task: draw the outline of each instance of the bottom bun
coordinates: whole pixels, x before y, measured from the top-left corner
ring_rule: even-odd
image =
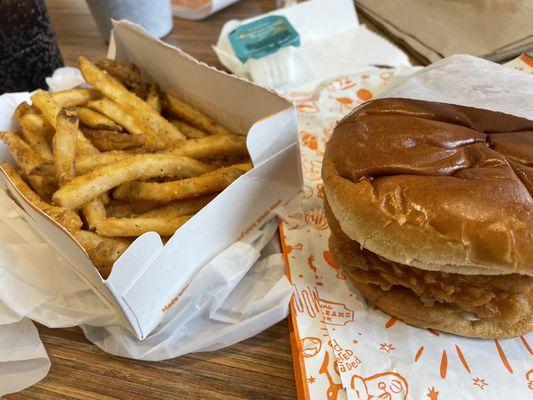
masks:
[[[352,280],[353,284],[357,287],[364,297],[384,312],[411,325],[422,328],[430,328],[463,336],[494,339],[509,338],[527,334],[533,323],[532,315],[513,324],[480,319],[473,321],[468,319],[463,311],[452,305],[436,303],[433,307],[426,307],[413,292],[400,286],[395,286],[386,291],[382,290],[376,285],[366,284]],[[345,270],[353,268],[348,266]]]

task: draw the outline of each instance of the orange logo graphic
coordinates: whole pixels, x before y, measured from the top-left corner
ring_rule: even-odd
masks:
[[[296,107],[297,111],[304,113],[315,113],[319,112],[320,109],[316,102],[312,100],[307,100],[300,102]]]
[[[318,286],[322,286],[323,284],[320,280],[319,276],[317,274],[317,269],[315,265],[314,264],[314,256],[312,255],[310,255],[307,260],[307,264],[312,271],[313,271],[315,279],[316,279],[316,285]]]
[[[428,388],[428,393],[425,395],[431,400],[438,400],[439,395],[439,391],[436,391],[434,387],[430,387],[432,388]]]
[[[323,314],[324,322],[328,325],[332,325],[343,326],[354,321],[354,311],[350,309],[344,304],[321,299],[320,300],[320,308]]]
[[[346,277],[341,270],[341,268],[337,261],[334,259],[330,251],[328,250],[327,250],[323,252],[323,256],[327,264],[331,267],[336,270],[337,274],[336,275],[337,278],[343,280],[347,279]]]
[[[395,372],[384,372],[366,378],[356,375],[353,376],[351,382],[351,386],[347,391],[347,397],[351,399],[362,400],[380,399],[387,400],[406,400],[408,393],[408,382],[403,376]]]
[[[317,189],[317,197],[321,199],[324,199],[325,197],[324,191],[324,187],[322,183],[319,183],[316,185]]]
[[[304,163],[303,166],[305,171],[305,175],[307,179],[317,181],[315,180],[319,180],[321,177],[321,162],[317,160],[314,160],[308,163]]]
[[[328,224],[325,215],[324,209],[320,206],[316,206],[310,210],[305,213],[306,222],[315,229],[319,230],[323,230],[328,228]]]
[[[488,385],[485,380],[478,377],[476,377],[472,379],[473,381],[473,385],[478,387],[482,390],[484,390],[485,387],[488,386]]]
[[[313,357],[320,352],[320,351],[322,347],[322,342],[319,338],[313,337],[306,337],[301,340],[302,353],[304,357],[308,358]]]
[[[320,315],[320,308],[318,298],[318,294],[316,288],[314,289],[308,288],[300,291],[296,289],[293,284],[294,289],[294,293],[293,300],[297,311],[301,313],[306,313],[310,318],[314,318]]]
[[[326,350],[322,364],[319,370],[319,374],[324,374],[328,382],[328,387],[326,392],[327,400],[337,400],[339,392],[342,390],[342,385],[340,382],[336,383],[333,376],[337,377],[339,375],[336,362],[333,360],[332,365],[333,363],[334,371],[335,375],[332,374],[330,370],[330,357],[328,352]]]
[[[311,96],[310,92],[304,92],[292,91],[294,92],[289,92],[287,95],[288,98],[294,101],[300,101],[305,100],[310,98]]]
[[[313,189],[310,186],[304,185],[302,189],[302,196],[304,199],[308,199],[312,197],[313,193]]]
[[[355,107],[354,100],[348,97],[339,97],[329,96],[337,102],[340,108],[339,112],[344,113],[351,110]]]
[[[362,364],[362,361],[358,357],[354,355],[353,351],[349,349],[344,349],[340,346],[336,340],[332,340],[330,343],[335,352],[337,364],[337,368],[342,372],[352,371]]]
[[[302,243],[298,243],[293,246],[292,245],[288,245],[286,246],[287,254],[291,253],[294,249],[295,250],[301,251],[303,249],[303,245]]]
[[[380,344],[380,350],[382,350],[389,354],[395,350],[395,346],[394,348],[393,344],[387,343],[385,342]]]
[[[528,384],[528,388],[531,390],[533,390],[533,369],[531,369],[526,373],[525,377]]]
[[[300,135],[300,137],[302,144],[312,150],[316,151],[318,148],[317,136],[314,134],[309,132],[303,131],[302,131]]]
[[[369,90],[365,89],[361,89],[357,91],[357,95],[361,100],[366,101],[370,100],[373,97],[371,92]]]
[[[331,93],[341,90],[346,90],[351,88],[357,85],[351,78],[347,77],[339,77],[331,82],[327,87],[328,92]]]

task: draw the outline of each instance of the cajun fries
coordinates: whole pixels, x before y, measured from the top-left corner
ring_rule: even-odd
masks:
[[[195,127],[211,134],[231,134],[231,132],[212,118],[194,107],[172,95],[168,93],[163,93],[162,104],[165,111],[170,115],[183,120]]]
[[[13,113],[21,131],[0,132],[0,139],[6,143],[17,167],[2,163],[2,170],[23,197],[69,231],[86,252],[104,277],[108,276],[113,265],[136,237],[152,230],[167,238],[211,201],[215,196],[252,167],[246,147],[246,137],[234,134],[205,114],[174,96],[161,90],[156,82],[146,83],[138,67],[111,60],[104,60],[94,64],[80,57],[80,70],[91,88],[78,88],[52,93],[38,90],[31,97],[32,104],[21,103]],[[179,118],[170,121],[164,117]]]

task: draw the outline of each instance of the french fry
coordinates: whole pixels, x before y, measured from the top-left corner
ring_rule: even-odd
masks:
[[[57,118],[57,128],[52,143],[57,180],[61,186],[75,177],[75,166],[76,146],[78,130],[78,125],[79,121],[75,111],[72,109],[62,108]]]
[[[47,134],[43,133],[43,131],[39,129],[35,130],[31,129],[27,121],[31,114],[35,112],[33,108],[25,102],[22,102],[17,108],[14,114],[15,118],[21,129],[23,137],[33,150],[40,156],[43,161],[50,161],[53,159],[52,152],[47,140]]]
[[[125,128],[131,135],[142,135],[146,136],[146,148],[153,150],[165,148],[163,141],[159,139],[144,121],[136,118],[132,115],[127,113],[121,106],[108,99],[102,99],[88,103],[88,107],[101,113]]]
[[[123,132],[119,132],[112,130],[81,128],[83,132],[98,149],[102,151],[120,150],[143,146],[146,141],[146,137],[143,135],[131,135]]]
[[[24,101],[18,105],[14,112],[15,119],[21,128],[25,137],[26,137],[26,133],[23,131],[29,131],[36,135],[44,137],[47,141],[51,139],[54,134],[54,129],[42,115],[37,107],[31,106]],[[48,148],[51,157],[52,152],[48,146]]]
[[[114,78],[123,84],[129,90],[135,93],[139,98],[145,99],[148,91],[147,86],[142,76],[140,69],[134,64],[125,65],[119,61],[110,59],[104,59],[96,63],[97,67],[105,71]]]
[[[35,152],[40,156],[43,161],[51,161],[53,158],[52,152],[46,136],[43,135],[37,131],[32,130],[27,128],[23,120],[21,126],[21,131],[23,136],[26,141]]]
[[[91,155],[95,156],[101,152],[94,146],[90,140],[86,138],[82,131],[81,131],[78,126],[77,134],[76,149],[76,153],[80,155]]]
[[[30,175],[42,165],[43,161],[39,154],[32,149],[29,144],[24,141],[16,132],[0,132],[0,139],[4,141],[8,145],[9,151],[16,163],[21,168],[25,175]]]
[[[142,217],[158,217],[169,218],[178,217],[186,215],[192,215],[198,212],[212,200],[215,196],[206,196],[192,199],[174,201],[155,209],[145,212],[140,215]]]
[[[60,107],[68,107],[81,106],[85,105],[88,101],[97,99],[103,96],[96,90],[88,88],[76,88],[72,89],[66,90],[50,93],[51,97],[56,104]]]
[[[200,160],[214,166],[218,168],[223,167],[227,167],[236,164],[249,163],[251,161],[249,156],[233,156],[229,157],[223,156],[222,157],[210,158]]]
[[[171,120],[171,123],[175,126],[189,139],[193,139],[202,138],[208,136],[208,133],[205,132],[183,121],[179,120]]]
[[[89,202],[82,206],[82,212],[86,220],[88,225],[91,230],[95,230],[100,222],[102,220],[106,218],[106,210],[103,202],[101,198],[97,197]]]
[[[33,190],[46,202],[51,202],[52,196],[54,192],[58,189],[57,178],[53,175],[35,173],[37,174],[32,174],[27,177],[30,185]]]
[[[186,140],[173,145],[170,149],[164,151],[164,153],[186,156],[197,159],[218,157],[223,156],[245,156],[248,154],[246,144],[246,137],[238,135],[213,135],[202,138]]]
[[[38,107],[47,121],[53,128],[57,128],[57,117],[61,109],[53,100],[52,96],[48,93],[42,90],[37,90],[31,97],[33,104]],[[77,147],[77,152],[80,154],[94,154],[99,152],[78,128]]]
[[[50,93],[44,91],[39,89],[31,96],[32,104],[38,108],[41,112],[47,121],[56,129],[57,123],[57,116],[61,108],[60,106],[55,103]]]
[[[109,118],[89,108],[85,107],[77,107],[76,110],[78,116],[81,123],[87,127],[94,129],[101,129],[117,131],[123,131],[122,127]]]
[[[159,87],[157,83],[153,82],[150,87],[146,100],[146,103],[151,107],[159,114],[160,114],[162,109],[161,102]]]
[[[135,115],[138,120],[143,120],[151,132],[143,132],[150,138],[155,136],[164,143],[169,145],[186,138],[178,129],[165,119],[139,97],[129,91],[118,81],[105,73],[89,61],[83,57],[79,57],[79,63],[80,69],[86,81],[113,101],[122,106],[125,111],[130,114]]]
[[[8,163],[4,162],[2,164],[2,168],[14,185],[28,201],[52,218],[69,231],[74,232],[80,229],[82,225],[82,221],[76,213],[71,210],[61,207],[57,207],[49,204],[42,200],[26,183],[18,173],[15,168]]]
[[[163,236],[170,236],[174,234],[176,230],[191,218],[190,214],[185,216],[169,217],[145,217],[141,216],[128,218],[108,218],[99,220],[96,231],[99,235],[115,237],[127,237],[138,236],[150,231],[154,231]]]
[[[80,230],[74,233],[74,236],[78,242],[87,252],[91,260],[95,265],[103,277],[107,278],[111,272],[113,265],[129,246],[131,244],[131,240],[120,238],[113,238],[103,237],[91,232],[83,230]]]
[[[76,172],[79,176],[80,175],[84,174],[98,167],[100,167],[120,161],[124,159],[133,157],[135,155],[122,151],[107,151],[109,152],[104,152],[94,155],[91,154],[81,155],[77,157],[75,162]]]
[[[110,192],[104,192],[100,197],[101,200],[104,205],[107,205],[111,200],[109,193]]]
[[[133,201],[133,202],[110,199],[109,203],[106,206],[106,211],[107,217],[115,217],[119,218],[137,216],[141,214],[156,210],[170,203],[165,203],[150,201]]]
[[[168,176],[187,177],[196,176],[212,170],[212,166],[190,158],[163,154],[139,154],[114,163],[99,167],[83,175],[77,177],[60,188],[53,197],[55,203],[68,208],[76,208],[99,196],[106,191],[126,182]]]
[[[114,190],[113,195],[114,199],[131,201],[142,200],[147,200],[165,202],[202,196],[222,191],[240,176],[244,174],[253,167],[250,163],[233,165],[229,167],[223,167],[202,175],[186,179],[159,183],[157,182],[142,182],[136,181],[122,184]]]
[[[212,134],[231,134],[231,132],[213,119],[196,108],[172,95],[166,92],[164,92],[162,96],[162,101],[163,109],[169,114],[174,117],[176,117],[187,122],[195,127]]]

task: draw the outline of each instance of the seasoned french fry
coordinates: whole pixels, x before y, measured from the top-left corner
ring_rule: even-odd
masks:
[[[145,212],[140,215],[142,217],[160,217],[169,219],[170,218],[182,216],[187,215],[192,215],[198,212],[214,198],[214,196],[205,196],[198,198],[174,201],[156,209]]]
[[[218,123],[212,118],[189,104],[166,92],[162,96],[162,105],[164,110],[173,117],[176,117],[187,122],[195,127],[212,134],[231,134],[230,131]]]
[[[150,231],[154,231],[164,236],[169,236],[174,234],[176,230],[184,224],[191,217],[191,215],[180,216],[167,218],[165,217],[145,217],[141,216],[128,218],[108,218],[99,220],[96,231],[100,236],[125,237],[138,236]]]
[[[104,278],[108,277],[114,264],[129,246],[131,244],[131,240],[122,238],[113,238],[103,237],[92,232],[80,230],[74,233],[74,236],[78,242],[87,252],[91,260]]]
[[[202,138],[208,136],[209,134],[183,121],[179,120],[171,120],[171,123],[175,126],[189,139],[193,139]]]
[[[75,160],[76,174],[81,175],[93,170],[93,169],[120,161],[124,159],[133,157],[133,154],[122,151],[109,151],[93,155],[91,154],[77,156],[76,161]]]
[[[225,156],[220,157],[200,159],[200,160],[214,166],[218,168],[221,167],[227,167],[236,164],[249,163],[251,161],[249,156],[231,156],[229,157]]]
[[[125,65],[119,61],[110,59],[104,59],[96,63],[97,67],[105,71],[114,78],[123,84],[129,90],[135,93],[139,98],[145,99],[148,91],[147,86],[142,76],[140,69],[134,64]]]
[[[43,200],[47,202],[51,202],[52,196],[54,192],[58,189],[57,180],[54,175],[42,174],[35,173],[37,174],[32,174],[27,177],[31,187]]]
[[[74,232],[80,229],[82,225],[82,221],[76,213],[71,210],[61,207],[52,206],[41,199],[26,183],[10,163],[2,162],[2,168],[14,185],[28,201],[55,220],[61,225],[71,232]]]
[[[57,118],[57,129],[53,139],[52,148],[53,146],[54,161],[57,179],[61,186],[75,177],[75,166],[76,146],[78,130],[78,125],[79,121],[75,111],[72,109],[62,108]]]
[[[96,90],[87,88],[75,88],[73,89],[65,90],[57,92],[50,93],[51,97],[56,104],[60,107],[68,107],[81,106],[85,105],[88,101],[97,99],[103,96]]]
[[[170,203],[165,203],[149,201],[133,201],[133,202],[114,200],[116,199],[110,199],[109,203],[106,206],[106,211],[107,217],[115,217],[119,218],[137,216],[141,214],[156,210]]]
[[[89,202],[82,206],[82,212],[86,220],[88,225],[91,230],[95,230],[97,227],[100,221],[106,218],[106,210],[103,202],[101,198],[97,197]]]
[[[161,149],[165,147],[165,145],[142,119],[138,119],[128,113],[119,105],[108,99],[102,99],[88,103],[88,107],[101,113],[125,128],[131,135],[142,135],[146,136],[146,148],[153,150]]]
[[[213,135],[202,138],[182,141],[174,145],[163,153],[181,155],[199,159],[204,158],[209,158],[223,156],[243,156],[247,155],[246,138],[245,136],[235,135]]]
[[[98,149],[92,144],[90,140],[86,138],[82,131],[81,131],[78,126],[77,134],[76,149],[76,153],[80,155],[96,155],[100,153]]]
[[[153,82],[150,87],[146,100],[147,104],[151,107],[159,114],[160,114],[162,109],[160,96],[160,92],[158,84],[155,82]]]
[[[31,97],[33,104],[38,107],[48,122],[55,128],[57,128],[57,117],[61,109],[53,100],[51,94],[41,90],[37,90]],[[99,152],[78,128],[77,147],[77,152],[80,154],[94,154]]]
[[[55,132],[54,128],[49,124],[42,114],[37,114],[30,112],[23,115],[19,123],[23,131],[30,131],[37,135],[42,136],[50,143],[53,135]]]
[[[110,198],[109,192],[104,192],[100,197],[100,198],[105,206],[106,205],[111,201],[111,196]]]
[[[44,134],[42,130],[38,129],[33,131],[27,122],[28,119],[34,111],[26,102],[22,102],[17,108],[14,114],[15,118],[21,129],[23,137],[33,150],[40,156],[43,161],[50,161],[53,159],[52,152],[47,140],[47,134]]]
[[[117,131],[123,131],[122,127],[116,124],[113,120],[89,108],[85,107],[77,107],[76,110],[78,116],[81,123],[89,128],[110,130]]]
[[[103,151],[120,150],[136,147],[144,146],[147,138],[143,135],[131,135],[123,132],[119,132],[112,130],[81,128],[83,132],[99,150]]]
[[[190,158],[164,154],[139,154],[114,163],[99,167],[83,175],[77,177],[60,188],[53,197],[55,203],[68,208],[76,208],[88,202],[103,193],[125,182],[168,176],[187,177],[196,176],[212,170],[212,166]]]
[[[116,103],[121,105],[126,112],[130,114],[135,115],[138,120],[143,120],[149,128],[151,132],[144,132],[150,140],[153,135],[166,144],[170,145],[186,137],[174,126],[160,115],[156,111],[140,98],[126,89],[121,83],[105,73],[85,58],[81,57],[79,59],[80,69],[86,81]]]
[[[31,96],[32,104],[38,108],[49,123],[56,129],[57,123],[57,116],[61,108],[60,106],[55,103],[50,93],[44,91],[39,89]]]
[[[115,199],[132,201],[137,200],[148,200],[165,202],[207,195],[224,190],[228,186],[240,176],[244,174],[253,167],[250,162],[217,169],[211,172],[198,176],[187,179],[159,183],[157,182],[142,182],[136,181],[123,184],[119,186],[114,190],[113,195]]]
[[[21,168],[25,175],[30,175],[40,167],[43,161],[39,154],[32,149],[29,144],[24,141],[16,132],[0,132],[0,139],[4,141],[8,145],[9,151],[16,163]]]

